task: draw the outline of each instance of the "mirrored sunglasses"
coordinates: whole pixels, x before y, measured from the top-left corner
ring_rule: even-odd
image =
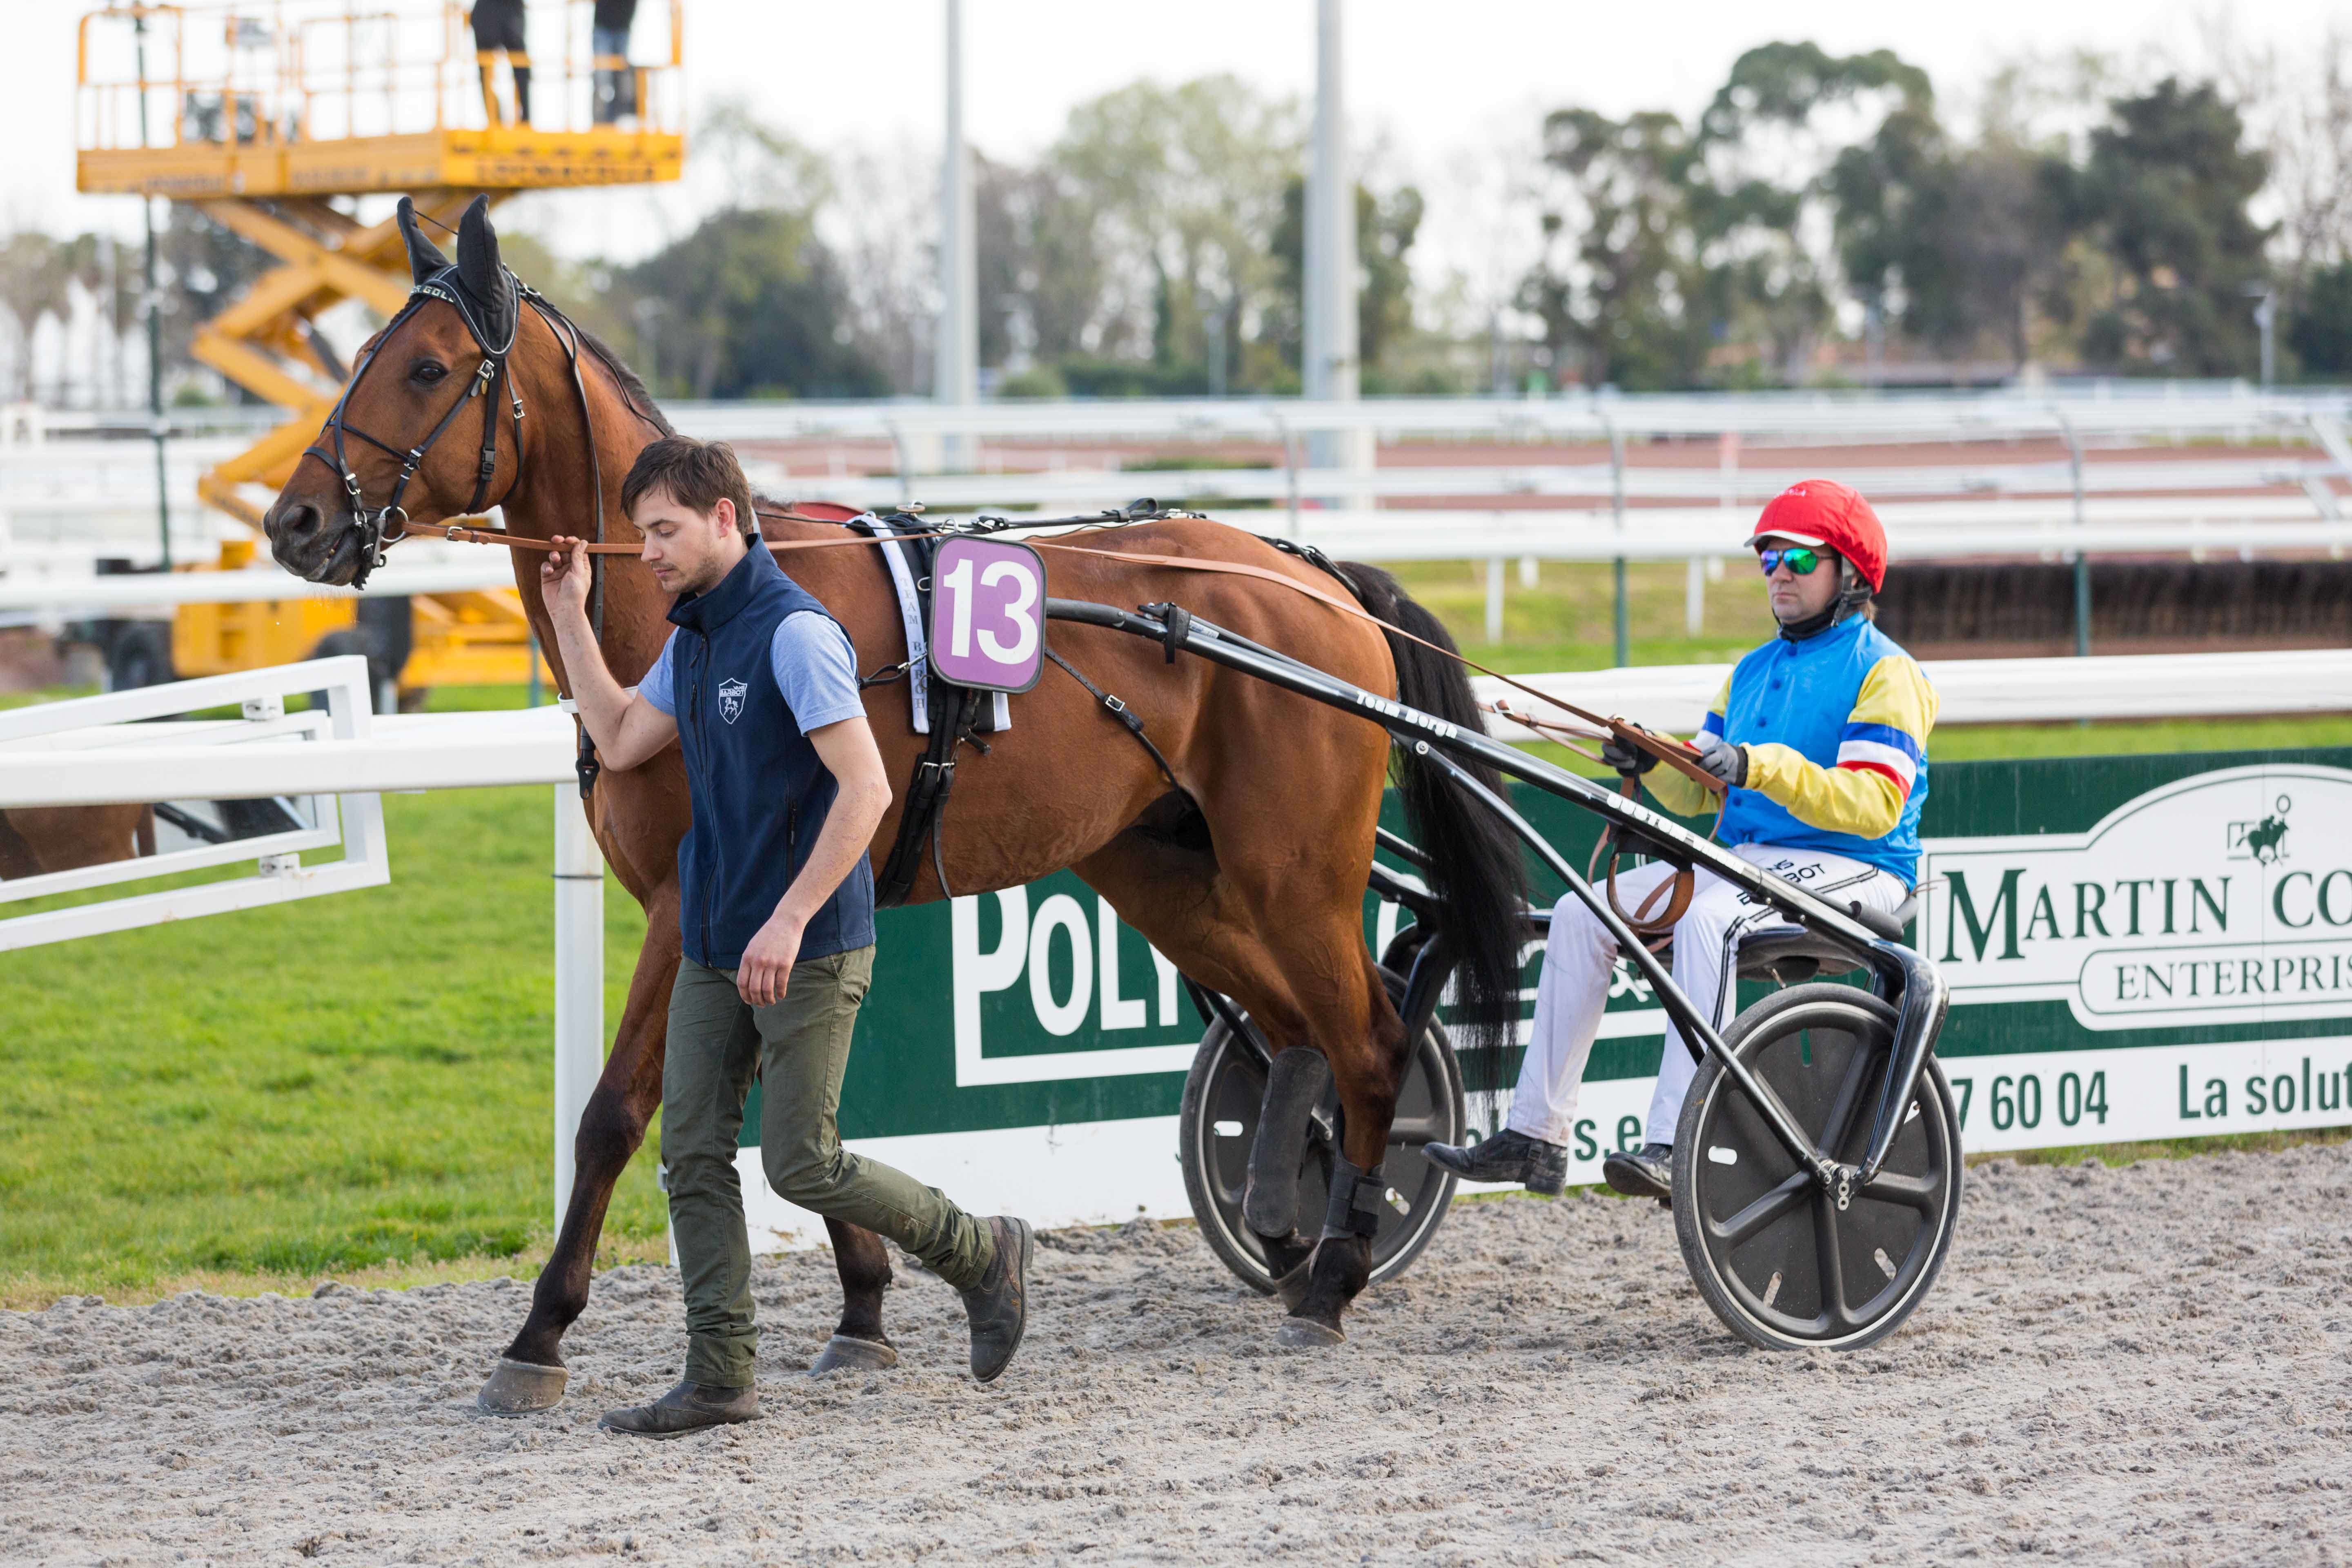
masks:
[[[1822,562],[1822,552],[1811,547],[1793,546],[1786,548],[1765,548],[1757,552],[1762,572],[1769,576],[1784,563],[1795,575],[1810,575]]]

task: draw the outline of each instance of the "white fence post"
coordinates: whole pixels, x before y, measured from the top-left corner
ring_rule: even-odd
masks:
[[[604,1066],[604,861],[574,782],[554,784],[554,1004],[553,1216],[559,1234],[569,1204],[574,1173],[574,1143],[580,1121]]]

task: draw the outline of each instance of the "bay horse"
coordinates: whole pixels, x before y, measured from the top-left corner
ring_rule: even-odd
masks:
[[[1140,715],[1180,788],[1077,682],[1056,675],[1019,699],[1012,729],[962,759],[936,860],[926,859],[909,900],[975,894],[1073,869],[1187,976],[1237,1001],[1276,1049],[1309,1048],[1328,1060],[1344,1112],[1343,1154],[1366,1173],[1380,1168],[1410,1049],[1362,931],[1360,913],[1391,751],[1378,727],[1199,659],[1168,662],[1160,648],[1111,630],[1053,623],[1054,649]],[[418,293],[364,349],[342,400],[264,519],[274,557],[310,581],[352,583],[394,533],[496,504],[510,534],[639,538],[616,504],[633,455],[669,427],[634,374],[503,268],[483,202],[462,219],[454,265],[402,215]],[[676,852],[689,822],[685,771],[674,749],[634,770],[595,775],[589,816],[608,864],[647,916],[647,931],[612,1050],[577,1131],[575,1186],[527,1317],[482,1394],[482,1407],[509,1415],[562,1399],[561,1337],[587,1302],[595,1242],[616,1180],[660,1102],[667,1003],[680,955]],[[1338,677],[1475,728],[1480,720],[1458,663],[1262,580],[1139,566],[1058,547],[1047,550],[1051,595],[1121,605],[1172,600],[1265,646],[1303,655]],[[1498,822],[1447,780],[1406,760],[1402,781],[1426,848],[1473,1024],[1516,1017],[1522,898],[1517,848]],[[868,671],[907,656],[889,575],[870,547],[793,549],[780,563],[845,625]],[[1327,1240],[1290,1232],[1263,1238],[1277,1271],[1303,1277],[1286,1341],[1336,1343],[1345,1306],[1369,1279],[1370,1240],[1326,1226]],[[624,685],[642,676],[667,637],[670,599],[629,557],[603,557],[602,652]],[[1313,587],[1331,577],[1250,535],[1208,521],[1158,521],[1088,537],[1160,555],[1252,564]],[[828,1220],[845,1300],[840,1335],[885,1344],[880,1305],[890,1267],[879,1237]],[[903,689],[870,688],[867,712],[893,780],[908,779],[926,740],[910,732]],[[1446,634],[1382,572],[1341,568],[1369,612],[1436,642]],[[537,582],[540,553],[514,550],[517,587],[562,690],[570,689]],[[839,527],[762,515],[772,544],[847,537]],[[881,822],[872,850],[878,865],[897,835],[903,795]]]
[[[0,880],[15,879],[153,855],[156,851],[153,808],[144,805],[22,808],[0,811]]]

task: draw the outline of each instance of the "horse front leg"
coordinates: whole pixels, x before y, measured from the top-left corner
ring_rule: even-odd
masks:
[[[664,888],[646,906],[647,931],[612,1052],[582,1117],[575,1139],[575,1183],[555,1245],[535,1284],[530,1314],[478,1396],[478,1406],[486,1413],[517,1416],[559,1405],[568,1378],[561,1353],[561,1338],[588,1303],[596,1246],[615,1184],[660,1105],[668,1001],[680,959],[675,885]]]

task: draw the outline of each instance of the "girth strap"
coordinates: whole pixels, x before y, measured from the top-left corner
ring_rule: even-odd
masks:
[[[952,896],[946,879],[940,842],[944,807],[952,790],[959,747],[971,733],[982,693],[930,677],[930,725],[926,751],[916,765],[892,849],[876,878],[876,899],[879,907],[897,907],[910,895],[928,846],[943,898]]]

